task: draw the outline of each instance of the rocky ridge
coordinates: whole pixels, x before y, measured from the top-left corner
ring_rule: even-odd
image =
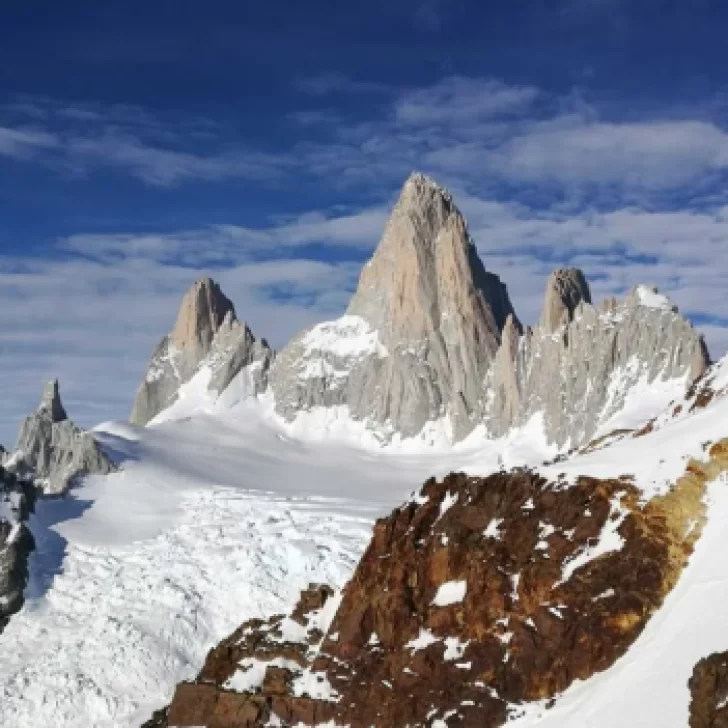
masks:
[[[28,557],[35,546],[33,537],[25,523],[33,509],[36,495],[34,487],[30,481],[16,476],[0,465],[0,633],[3,630],[9,618],[20,609],[24,601],[23,592],[28,582]]]
[[[130,420],[134,424],[145,425],[178,399],[181,387],[201,373],[208,377],[204,387],[212,394],[220,394],[243,369],[248,372],[247,393],[252,397],[267,387],[267,372],[274,355],[264,338],[258,342],[246,324],[238,320],[232,302],[225,296],[217,283],[206,276],[193,285],[184,296],[173,331],[162,339],[153,353],[146,375],[138,390]]]
[[[504,332],[503,343],[484,386],[492,395],[486,411],[486,427],[494,436],[500,436],[538,416],[543,416],[543,428],[548,440],[562,448],[580,446],[591,441],[602,427],[621,411],[632,392],[664,380],[682,380],[682,392],[703,375],[709,365],[709,357],[702,337],[665,297],[646,287],[638,287],[621,304],[610,298],[598,308],[590,304],[589,287],[579,270],[559,270],[551,278],[547,286],[542,322],[519,338],[512,325]],[[580,281],[563,296],[563,280]]]
[[[33,480],[46,495],[57,495],[66,492],[78,478],[91,474],[107,474],[114,471],[116,466],[97,443],[92,434],[82,429],[69,419],[61,401],[58,380],[53,380],[46,386],[39,408],[25,419],[21,427],[14,453],[6,461],[6,468],[16,474]]]
[[[457,474],[427,482],[419,493],[375,526],[373,538],[339,601],[324,609],[331,594],[315,587],[301,601],[312,606],[315,620],[301,619],[311,609],[299,605],[291,616],[249,621],[211,652],[197,680],[179,685],[171,705],[146,725],[218,728],[309,725],[391,728],[402,726],[498,726],[519,715],[526,703],[546,705],[573,683],[607,669],[626,652],[676,583],[705,523],[705,485],[728,469],[728,440],[712,444],[704,461],[692,461],[668,493],[644,503],[630,476],[610,480],[582,477],[574,484],[549,480],[525,468],[478,478]]]

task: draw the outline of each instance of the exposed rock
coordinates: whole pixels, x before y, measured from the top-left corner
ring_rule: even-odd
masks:
[[[248,621],[210,653],[196,682],[179,685],[167,714],[161,711],[149,726],[228,728],[333,724],[361,728],[394,728],[438,725],[490,728],[503,725],[526,702],[554,699],[576,680],[585,680],[611,666],[628,649],[675,584],[702,529],[705,517],[705,484],[728,469],[728,440],[712,445],[707,462],[692,462],[670,492],[645,504],[629,477],[609,480],[582,477],[573,485],[551,481],[524,469],[477,478],[455,473],[439,482],[431,478],[416,497],[375,525],[373,538],[344,593],[332,622],[329,591],[311,586],[291,616]],[[716,706],[724,688],[700,688]]]
[[[590,289],[583,272],[574,268],[557,269],[548,280],[540,324],[523,333],[501,280],[484,270],[469,236],[466,223],[448,193],[426,177],[414,173],[404,187],[373,258],[366,265],[344,318],[321,324],[295,338],[281,353],[270,375],[277,410],[287,421],[315,407],[347,407],[349,417],[362,422],[383,440],[421,435],[430,423],[448,416],[452,441],[462,440],[479,423],[497,438],[541,415],[547,440],[562,449],[587,445],[624,405],[637,383],[647,386],[659,380],[683,380],[685,388],[705,371],[710,361],[704,340],[657,289],[640,286],[621,304],[611,298],[598,307],[592,306]]]
[[[632,389],[640,382],[650,384],[660,380],[681,379],[686,387],[704,372],[710,362],[704,340],[665,298],[652,289],[639,287],[621,304],[597,308],[589,304],[589,288],[579,271],[558,271],[549,281],[545,298],[547,308],[539,325],[515,342],[513,332],[505,337],[485,385],[493,393],[486,412],[487,428],[496,436],[504,435],[515,426],[524,425],[534,416],[541,414],[547,439],[561,447],[578,447],[591,441],[601,426],[622,409]]]
[[[222,292],[219,286],[206,276],[193,285],[185,295],[172,333],[163,338],[153,353],[145,378],[138,391],[130,421],[143,426],[176,401],[181,387],[199,374],[209,377],[204,385],[213,396],[221,393],[243,369],[247,370],[246,393],[253,396],[267,387],[267,372],[274,354],[264,339],[257,341],[246,324],[238,320],[232,303]]]
[[[689,728],[728,728],[728,653],[716,653],[697,662],[689,682],[691,696]]]
[[[333,613],[325,613],[324,608],[335,593],[325,585],[312,584],[303,593],[290,618],[278,615],[267,620],[253,619],[246,622],[208,654],[203,668],[195,682],[179,684],[170,706],[157,712],[142,728],[166,728],[170,726],[206,725],[212,728],[239,728],[268,725],[272,714],[277,715],[287,725],[324,723],[333,716],[335,705],[331,702],[314,700],[306,691],[307,684],[294,685],[294,667],[302,670],[317,654]],[[249,692],[235,691],[236,678],[251,686]]]
[[[184,350],[198,350],[202,357],[208,353],[216,333],[228,314],[234,314],[234,305],[223,293],[219,286],[208,277],[204,277],[193,285],[184,296],[175,326],[171,335],[171,343],[179,349]]]
[[[270,376],[278,412],[290,420],[299,412],[319,406],[347,405],[352,418],[407,436],[417,435],[428,422],[449,415],[455,439],[463,438],[479,421],[485,394],[482,382],[501,342],[501,332],[509,315],[520,330],[505,286],[496,275],[486,272],[470,238],[465,220],[447,192],[422,174],[413,174],[406,182],[375,253],[364,268],[355,294],[343,319],[320,325],[294,339],[281,353]]]
[[[56,379],[48,383],[43,393],[41,404],[39,410],[48,414],[52,422],[57,423],[69,419],[60,398],[59,381]]]
[[[24,602],[23,593],[28,581],[28,557],[34,548],[34,540],[25,523],[34,506],[35,492],[30,482],[19,479],[0,465],[0,633],[4,628],[10,616],[18,611]]]
[[[577,306],[583,302],[591,304],[591,293],[585,277],[581,270],[574,268],[556,270],[550,277],[547,283],[541,324],[546,332],[552,333],[572,320]]]
[[[55,495],[65,492],[77,478],[91,474],[107,474],[115,470],[115,465],[104,452],[91,434],[77,426],[68,418],[61,402],[57,381],[52,381],[46,386],[41,404],[38,410],[26,418],[21,428],[14,454],[7,462],[8,468],[19,474],[27,472],[39,483],[45,493]]]

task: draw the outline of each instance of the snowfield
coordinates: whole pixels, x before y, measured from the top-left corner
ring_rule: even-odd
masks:
[[[482,475],[519,464],[539,465],[555,453],[544,442],[538,417],[507,439],[487,442],[477,434],[454,450],[411,442],[389,450],[371,449],[360,426],[352,427],[341,412],[333,424],[315,413],[289,426],[275,421],[266,402],[243,401],[244,387],[232,386],[216,404],[204,401],[192,382],[185,397],[147,429],[112,423],[98,427],[95,435],[123,466],[121,473],[90,478],[67,498],[40,502],[31,523],[38,547],[33,557],[26,604],[0,638],[0,725],[15,728],[137,728],[155,709],[169,702],[175,684],[200,670],[206,651],[248,618],[286,612],[295,602],[301,589],[314,580],[342,587],[369,541],[373,520],[400,504],[430,476],[460,470]],[[722,479],[710,484],[708,523],[688,567],[672,594],[632,649],[612,669],[568,691],[551,709],[530,705],[512,726],[546,728],[685,727],[688,703],[687,680],[697,659],[728,647],[728,632],[722,606],[728,601],[728,560],[722,558],[728,525],[728,484]],[[648,498],[660,493],[683,472],[688,456],[703,457],[705,443],[728,435],[727,396],[696,413],[668,420],[646,437],[623,439],[603,449],[540,469],[549,477],[614,476],[630,473]],[[647,396],[640,411],[630,404],[630,418],[645,422],[656,414],[654,401]],[[612,528],[584,559],[621,546]],[[462,584],[443,584],[442,603],[462,600]],[[424,631],[409,647],[420,650],[433,638]],[[497,538],[497,522],[486,529]]]
[[[37,541],[26,605],[0,637],[0,725],[16,728],[135,728],[169,700],[176,683],[200,670],[206,651],[248,618],[284,612],[293,606],[301,589],[313,581],[342,586],[369,541],[373,520],[401,502],[433,472],[444,474],[453,463],[435,455],[415,457],[376,455],[341,445],[330,446],[293,441],[262,418],[258,407],[242,406],[224,416],[203,415],[144,429],[120,424],[102,425],[95,434],[123,465],[123,472],[89,479],[68,498],[40,502],[30,525]]]

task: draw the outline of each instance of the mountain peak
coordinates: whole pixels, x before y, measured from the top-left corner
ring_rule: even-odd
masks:
[[[171,335],[172,343],[179,349],[196,349],[206,352],[209,348],[216,333],[228,314],[234,319],[235,315],[234,305],[224,294],[218,284],[206,275],[192,285],[185,295],[182,302],[174,329]]]
[[[448,319],[450,326],[465,324],[469,328],[484,329],[476,340],[487,345],[498,341],[507,315],[513,311],[498,277],[486,272],[471,241],[466,221],[449,193],[432,179],[418,172],[413,172],[405,183],[374,255],[363,269],[357,290],[349,305],[348,313],[362,316],[376,329],[398,341],[424,339]]]
[[[38,411],[48,413],[54,423],[60,422],[69,418],[63,406],[60,395],[59,382],[57,378],[48,382],[44,389],[40,406]]]
[[[450,192],[433,178],[419,171],[413,171],[405,182],[401,195],[405,197],[405,194],[415,191],[421,194],[425,192],[431,195],[437,195],[447,200],[448,202],[452,202],[452,196]]]
[[[553,333],[562,325],[572,320],[576,308],[582,302],[590,304],[592,299],[588,283],[582,271],[577,268],[561,268],[553,272],[547,282],[544,300],[544,307],[542,317],[542,324],[549,333]]]
[[[304,336],[293,341],[279,357],[271,382],[279,411],[290,419],[301,409],[309,409],[336,398],[348,401],[353,418],[390,426],[407,437],[417,435],[427,423],[448,415],[455,438],[462,438],[473,428],[483,401],[483,382],[501,341],[501,332],[509,315],[513,315],[512,327],[520,331],[505,285],[485,269],[470,238],[465,220],[448,193],[430,178],[414,172],[405,183],[375,253],[363,269],[346,316],[326,328],[350,340],[352,329],[359,333],[356,346],[346,346],[347,355],[318,349],[318,364],[312,366],[310,340]],[[330,384],[324,374],[314,387],[311,372],[345,372]]]

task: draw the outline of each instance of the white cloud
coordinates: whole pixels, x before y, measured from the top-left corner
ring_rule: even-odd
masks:
[[[0,155],[21,159],[29,157],[36,151],[56,147],[59,141],[51,134],[41,131],[0,127]]]
[[[89,164],[96,166],[108,166],[126,169],[134,176],[151,185],[168,186],[192,179],[214,181],[238,177],[254,180],[278,178],[288,164],[283,157],[255,152],[234,151],[206,156],[150,145],[133,136],[110,133],[98,138],[72,138],[66,141],[65,149],[72,164],[82,167]]]
[[[395,116],[398,123],[417,126],[436,124],[462,124],[503,115],[510,115],[526,111],[539,95],[538,89],[528,86],[511,86],[493,79],[482,79],[453,76],[442,80],[432,86],[407,92],[400,97],[395,105]]]
[[[512,139],[495,151],[492,164],[508,177],[518,180],[563,185],[578,183],[603,184],[651,188],[673,188],[699,181],[704,176],[728,168],[728,135],[713,124],[700,121],[658,121],[638,123],[602,123],[571,116],[566,122],[537,125],[529,131]]]

